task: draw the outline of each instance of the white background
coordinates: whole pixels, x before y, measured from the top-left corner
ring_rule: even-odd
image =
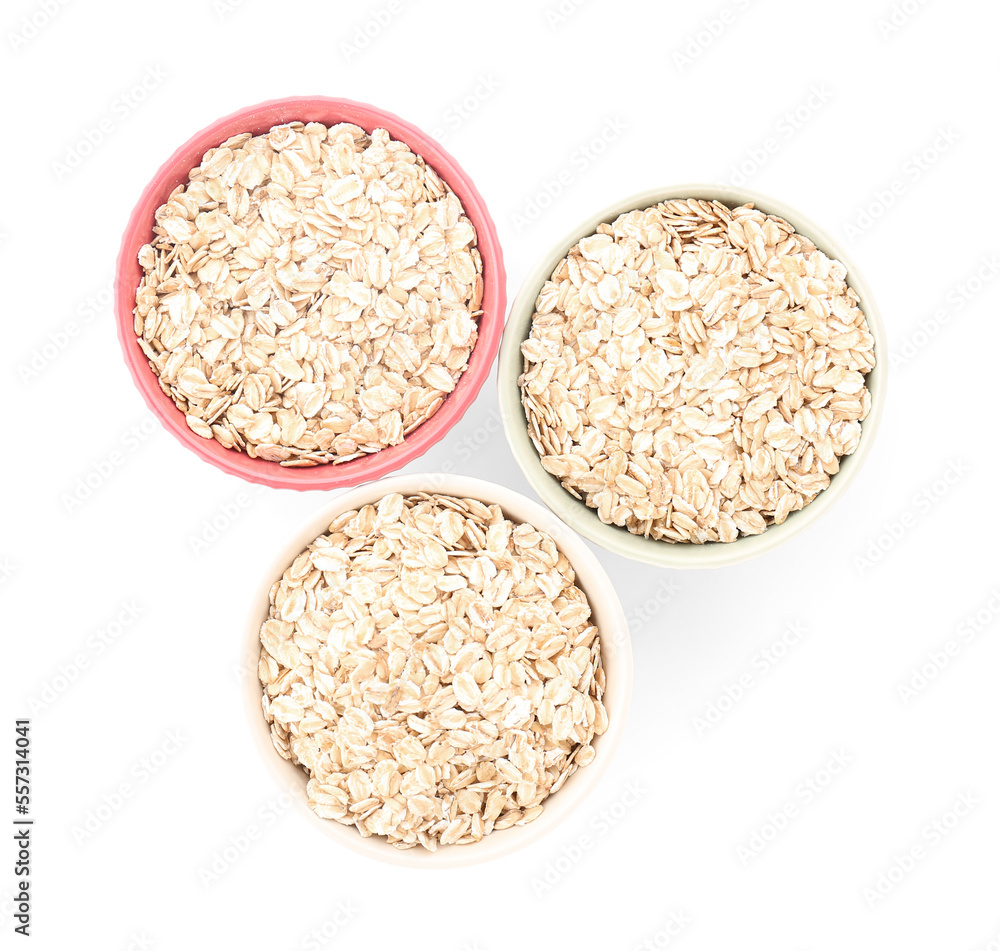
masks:
[[[5,622],[4,725],[12,752],[14,717],[34,710],[34,940],[39,948],[329,947],[359,949],[632,948],[662,932],[672,912],[686,922],[671,948],[983,950],[1000,942],[1000,801],[998,667],[996,530],[998,291],[996,272],[996,9],[970,0],[818,4],[781,0],[692,4],[586,0],[577,7],[521,1],[490,5],[432,0],[387,3],[65,2],[50,16],[41,1],[15,0],[1,14],[5,100],[0,262],[4,287],[2,597]],[[316,93],[366,100],[440,134],[483,193],[501,233],[512,296],[530,265],[580,219],[636,191],[688,181],[739,181],[786,201],[845,241],[881,304],[895,363],[882,431],[863,472],[834,513],[779,551],[732,569],[689,573],[659,571],[600,554],[631,616],[636,668],[628,733],[605,779],[576,816],[532,848],[469,872],[413,872],[368,861],[319,836],[296,810],[268,810],[280,794],[250,743],[237,674],[246,607],[275,548],[329,495],[253,489],[201,462],[152,422],[123,365],[110,311],[110,282],[121,233],[142,188],[174,147],[222,114],[270,97]],[[495,424],[497,400],[492,380],[463,422],[411,469],[456,469],[528,491]],[[951,638],[961,649],[908,703],[896,689]],[[117,448],[123,461],[83,504],[67,505],[76,483]],[[245,491],[252,500],[219,538],[197,555],[191,541]],[[210,885],[201,872],[252,824],[263,833]],[[878,901],[864,892],[916,845],[923,855]],[[797,815],[751,859],[740,851],[789,803]],[[851,761],[810,802],[803,786],[836,752]],[[746,673],[753,683],[707,731],[696,723]],[[122,784],[134,793],[90,836],[79,832]],[[5,947],[11,932],[12,857],[5,850],[0,879]],[[139,614],[103,652],[94,639],[131,601]],[[808,632],[775,664],[762,655],[792,621]],[[572,180],[554,200],[537,199],[563,169]],[[948,811],[963,793],[977,804],[953,824]],[[965,641],[959,626],[981,610],[981,632]],[[112,128],[89,150],[86,135],[106,117]],[[585,834],[593,844],[575,863],[564,857]],[[615,141],[583,153],[603,130]],[[955,826],[935,843],[934,820]],[[43,356],[50,334],[66,345]],[[376,37],[354,46],[366,23]]]

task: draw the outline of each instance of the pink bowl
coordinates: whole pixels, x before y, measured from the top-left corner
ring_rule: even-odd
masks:
[[[458,421],[477,396],[490,371],[501,341],[506,301],[506,277],[496,228],[477,189],[453,157],[428,135],[397,116],[365,104],[342,99],[314,96],[273,100],[239,110],[211,124],[193,136],[164,163],[143,192],[128,221],[117,262],[115,289],[115,310],[118,333],[127,366],[146,403],[167,430],[201,458],[224,471],[255,483],[301,490],[345,487],[380,478],[422,455]],[[136,256],[141,246],[151,240],[155,211],[177,185],[187,182],[189,169],[199,164],[204,153],[234,134],[248,131],[259,135],[278,123],[319,121],[327,125],[350,121],[369,132],[381,127],[425,159],[458,196],[477,232],[478,246],[483,262],[484,290],[477,343],[453,393],[449,394],[435,414],[406,437],[403,443],[342,464],[299,468],[289,468],[222,447],[217,441],[197,436],[187,426],[184,416],[162,389],[135,337],[133,313],[135,291],[143,275]]]

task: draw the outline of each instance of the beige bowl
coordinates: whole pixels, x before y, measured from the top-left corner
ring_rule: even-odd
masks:
[[[244,668],[253,673],[245,678],[244,699],[250,729],[265,764],[275,780],[287,790],[309,823],[320,833],[355,852],[396,865],[430,869],[462,867],[504,856],[537,841],[571,815],[600,780],[622,735],[631,695],[632,658],[626,618],[612,583],[587,544],[542,506],[504,487],[474,478],[436,474],[398,476],[350,489],[307,521],[291,538],[262,581],[256,593],[247,624],[243,654]],[[310,542],[327,530],[329,523],[340,513],[363,506],[391,493],[411,494],[424,491],[476,499],[500,506],[508,517],[548,532],[575,568],[578,584],[588,597],[602,641],[602,660],[606,675],[605,704],[609,720],[608,731],[594,739],[595,761],[573,774],[559,791],[546,800],[543,814],[527,825],[493,832],[478,843],[460,846],[445,846],[432,853],[420,847],[399,851],[383,837],[363,837],[356,828],[318,817],[307,805],[305,770],[282,758],[275,750],[261,708],[261,687],[256,675],[259,651],[259,628],[267,616],[270,586]]]
[[[752,191],[721,185],[690,184],[636,194],[591,217],[558,242],[527,276],[511,306],[500,351],[498,377],[500,411],[504,430],[514,455],[526,478],[548,507],[586,538],[623,557],[662,567],[677,568],[720,567],[734,564],[779,547],[824,514],[843,496],[870,451],[884,408],[888,349],[882,322],[869,287],[841,244],[794,209],[767,196]],[[620,214],[668,200],[687,198],[714,200],[733,206],[752,201],[759,210],[784,218],[826,254],[841,261],[847,267],[847,281],[857,292],[875,342],[876,366],[867,377],[873,407],[864,422],[857,451],[841,460],[840,471],[832,477],[830,486],[800,511],[791,513],[783,524],[769,526],[761,535],[740,537],[736,541],[699,544],[663,542],[636,535],[621,527],[602,523],[596,512],[565,490],[557,478],[544,469],[529,435],[517,381],[523,368],[520,346],[528,335],[538,293],[557,265],[580,239],[593,233],[600,223],[614,221]]]

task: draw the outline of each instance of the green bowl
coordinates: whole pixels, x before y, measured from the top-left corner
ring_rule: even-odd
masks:
[[[527,276],[511,306],[500,350],[498,377],[500,411],[505,433],[518,464],[533,488],[552,511],[587,539],[621,556],[649,564],[677,569],[718,567],[735,564],[779,547],[828,511],[842,497],[856,476],[873,444],[883,411],[889,354],[884,328],[869,286],[840,243],[793,208],[767,196],[748,190],[722,185],[690,184],[636,194],[588,218],[558,242]],[[759,210],[784,218],[828,256],[840,260],[847,269],[847,280],[857,293],[875,343],[876,365],[865,380],[872,397],[871,411],[862,424],[862,432],[856,452],[842,458],[840,469],[831,479],[830,485],[801,510],[791,513],[781,525],[772,525],[759,535],[741,537],[732,542],[672,543],[635,535],[623,527],[602,523],[596,512],[565,490],[557,478],[544,469],[529,434],[517,382],[524,366],[519,346],[528,336],[537,295],[560,261],[581,238],[593,233],[600,223],[614,221],[620,214],[668,200],[689,198],[719,201],[732,207],[752,201]]]

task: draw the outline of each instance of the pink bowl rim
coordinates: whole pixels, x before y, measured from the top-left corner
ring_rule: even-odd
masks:
[[[229,474],[260,485],[301,490],[319,490],[346,487],[380,478],[421,456],[453,427],[475,400],[492,369],[502,338],[506,306],[506,277],[501,246],[493,220],[479,191],[452,155],[420,128],[393,114],[363,102],[323,96],[296,96],[265,101],[230,113],[195,133],[160,166],[134,207],[124,233],[116,265],[115,288],[115,317],[119,341],[132,379],[150,410],[171,434],[203,460]],[[192,433],[173,401],[162,391],[134,335],[134,292],[141,278],[136,253],[152,234],[153,213],[177,185],[186,181],[188,172],[208,149],[245,130],[258,134],[274,125],[292,121],[353,122],[368,131],[384,127],[393,138],[404,142],[430,165],[458,196],[477,231],[477,245],[483,260],[484,289],[477,342],[459,382],[432,417],[407,436],[403,443],[339,465],[292,468],[250,457]]]

